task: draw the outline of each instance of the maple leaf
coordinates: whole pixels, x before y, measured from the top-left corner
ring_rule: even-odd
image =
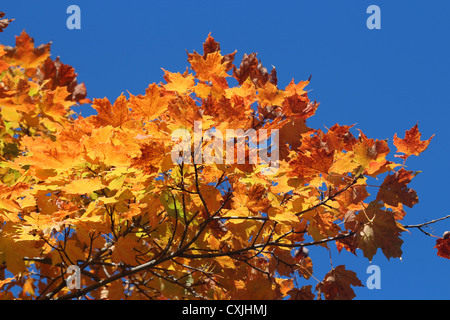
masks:
[[[26,69],[30,69],[32,75],[36,72],[36,68],[40,65],[49,57],[50,53],[50,49],[51,43],[50,43],[36,47],[34,45],[34,39],[29,36],[24,30],[20,36],[16,36],[16,48],[6,47],[4,48],[7,53],[5,57],[7,62],[12,65],[20,65]]]
[[[280,146],[284,146],[288,145],[288,148],[281,148],[280,153],[280,159],[284,160],[288,160],[288,157],[291,150],[297,150],[301,143],[302,136],[311,133],[313,130],[306,125],[306,121],[303,119],[294,119],[289,121],[285,122],[279,130],[279,140]],[[267,126],[268,129],[271,126]]]
[[[0,236],[0,261],[6,262],[7,268],[10,271],[15,275],[17,275],[22,272],[26,270],[26,265],[23,257],[31,257],[39,255],[39,246],[38,242],[29,240],[22,240],[14,238],[14,227],[12,223],[8,223],[2,227],[2,233]]]
[[[244,207],[248,208],[251,212],[255,214],[259,211],[265,212],[269,207],[270,202],[265,196],[266,190],[264,186],[255,184],[251,186],[247,190],[247,186],[243,184],[235,184],[236,194],[233,199],[234,200],[232,206],[234,208]]]
[[[364,207],[360,204],[369,196],[366,186],[362,185],[357,185],[352,188],[347,192],[339,194],[335,199],[340,204],[340,208],[343,208],[344,213],[350,210],[360,210]]]
[[[362,169],[368,169],[373,162],[382,162],[384,165],[385,157],[390,151],[386,140],[379,140],[369,139],[360,131],[358,142],[353,145],[353,151],[354,155],[352,160],[360,165]]]
[[[277,89],[276,85],[275,85],[270,82],[266,82],[263,88],[258,89],[258,99],[262,107],[269,105],[272,106],[280,106],[282,105],[285,98],[285,91]]]
[[[444,258],[449,259],[450,259],[450,231],[445,231],[442,237],[443,238],[439,238],[436,240],[436,244],[434,248],[438,249],[437,250],[437,255]]]
[[[309,81],[301,82],[296,85],[293,80],[285,89],[286,97],[283,103],[283,113],[292,118],[301,118],[306,119],[314,115],[317,108],[318,108],[319,104],[315,102],[314,103],[310,102],[306,91],[303,90],[304,87],[309,84]]]
[[[405,138],[403,139],[398,138],[396,133],[394,136],[393,143],[397,148],[397,152],[405,154],[403,155],[394,155],[397,157],[403,158],[405,161],[409,156],[414,155],[418,156],[422,152],[426,150],[431,140],[434,136],[434,133],[428,140],[420,141],[421,135],[418,128],[418,124],[417,124],[405,133]]]
[[[334,158],[334,151],[329,151],[322,149],[314,149],[305,153],[297,153],[293,159],[288,163],[293,167],[292,173],[297,174],[302,177],[307,177],[320,174],[327,174],[333,162]]]
[[[124,287],[123,286],[122,281],[118,280],[114,281],[108,285],[101,291],[101,295],[100,299],[103,300],[121,300],[126,298],[124,291]]]
[[[39,68],[38,66],[37,73],[38,84],[43,86],[44,89],[54,90],[58,87],[67,87],[67,90],[70,94],[67,99],[84,103],[90,102],[89,98],[85,100],[87,93],[84,83],[78,84],[76,77],[77,75],[74,68],[61,62],[58,56],[54,62],[49,56]]]
[[[66,99],[70,94],[65,87],[56,87],[54,91],[46,91],[42,98],[42,103],[39,104],[40,111],[42,111],[44,117],[48,117],[50,119],[55,122],[62,123],[69,113],[70,107],[74,105],[74,103],[70,101],[66,101]]]
[[[261,63],[256,57],[257,53],[251,53],[250,55],[244,54],[239,68],[233,67],[233,75],[238,81],[241,86],[248,78],[258,87],[264,87],[265,83],[269,80],[269,74],[266,68],[263,67]]]
[[[78,195],[87,194],[105,187],[102,183],[99,178],[96,178],[92,179],[83,179],[75,180],[65,185],[62,189],[65,192],[71,194]]]
[[[112,106],[110,102],[107,98],[99,99],[94,99],[92,106],[98,112],[98,116],[94,116],[94,120],[99,124],[104,125],[111,125],[114,127],[119,127],[132,118],[128,106],[126,97],[122,93],[116,100]]]
[[[165,73],[164,78],[167,82],[167,84],[163,87],[168,91],[174,91],[180,94],[183,94],[188,92],[195,84],[194,78],[192,74],[188,74],[172,73],[168,71],[163,69]]]
[[[166,149],[166,148],[163,144],[153,141],[140,145],[140,155],[132,159],[133,163],[132,165],[143,169],[148,174],[160,171],[160,163],[164,160],[163,156],[171,151]]]
[[[352,299],[356,296],[351,286],[363,286],[361,282],[357,277],[355,272],[348,270],[346,270],[344,265],[339,265],[326,274],[323,281],[316,285],[316,290],[319,294],[323,294],[326,300],[348,300]]]
[[[218,52],[219,54],[221,50],[220,47],[220,43],[216,42],[210,33],[207,38],[203,44],[203,48],[204,54],[203,52],[202,58],[206,61],[209,54]],[[226,55],[222,57],[221,63],[225,65],[225,71],[227,72],[232,69],[233,65],[234,58],[236,53],[236,51],[234,52]],[[193,54],[188,53],[188,61],[190,62],[194,59],[198,59],[198,55],[194,50]]]
[[[412,171],[408,171],[402,168],[393,174],[387,176],[380,187],[378,194],[376,199],[384,202],[389,205],[396,207],[400,203],[409,207],[413,207],[418,201],[417,193],[412,189],[407,187],[407,186],[415,175]]]
[[[392,257],[401,257],[402,253],[401,248],[403,241],[400,237],[400,233],[405,230],[398,225],[392,212],[382,210],[382,204],[377,202],[371,202],[367,208],[360,211],[356,218],[356,219],[360,224],[356,232],[356,246],[362,250],[365,257],[366,257],[371,261],[378,248],[381,248],[385,256],[389,259]]]
[[[129,101],[132,112],[133,117],[137,117],[144,120],[146,122],[153,120],[163,114],[167,110],[169,99],[169,97],[163,95],[160,88],[155,84],[151,84],[146,90],[145,95],[141,95],[135,96],[131,95]]]
[[[129,236],[127,237],[121,237],[114,246],[113,251],[112,257],[112,261],[118,263],[122,262],[131,265],[136,265],[135,255],[133,254],[134,248],[138,247],[138,243],[134,237]]]
[[[299,289],[295,288],[294,288],[286,293],[290,296],[290,300],[314,300],[315,296],[312,292],[312,285],[306,285]]]
[[[195,77],[200,80],[205,81],[216,81],[220,78],[228,77],[227,71],[228,67],[228,61],[224,60],[224,58],[220,52],[216,51],[206,55],[206,58],[205,58],[197,53],[189,54],[188,57],[188,61],[190,62],[192,70],[194,70],[196,73]]]
[[[302,214],[301,217],[309,221],[308,232],[315,241],[318,241],[325,238],[337,236],[339,234],[340,228],[334,221],[336,220],[335,216],[329,212],[323,212],[323,209],[319,208],[319,210],[310,211],[310,212]],[[323,245],[326,246],[326,244]]]
[[[15,160],[18,163],[22,165],[31,165],[43,169],[65,169],[73,167],[82,162],[80,158],[80,151],[75,148],[73,144],[63,144],[52,142],[51,140],[38,137],[39,138],[24,137],[22,140],[22,144],[29,152],[28,154]]]

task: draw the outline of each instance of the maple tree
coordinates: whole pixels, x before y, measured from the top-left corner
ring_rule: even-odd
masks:
[[[89,299],[283,299],[351,299],[355,296],[352,286],[363,286],[356,274],[342,265],[333,268],[316,286],[302,286],[299,278],[313,277],[313,262],[306,248],[335,246],[356,254],[360,250],[369,261],[380,250],[388,259],[402,257],[402,234],[407,229],[423,225],[401,225],[407,210],[418,203],[418,195],[408,185],[417,173],[406,169],[405,162],[412,155],[418,155],[426,149],[432,137],[422,142],[417,124],[400,139],[395,135],[393,141],[402,164],[385,159],[390,152],[387,141],[369,138],[360,131],[357,137],[351,133],[352,126],[336,124],[326,131],[307,127],[306,119],[314,115],[319,103],[310,101],[306,87],[310,81],[291,82],[283,89],[278,87],[275,67],[268,73],[254,53],[244,56],[238,68],[234,63],[235,52],[222,56],[219,43],[209,35],[203,45],[203,53],[188,53],[189,68],[183,73],[164,72],[165,83],[150,84],[142,95],[119,96],[112,104],[107,98],[88,100],[84,84],[79,84],[73,68],[50,56],[50,44],[35,47],[33,39],[24,32],[16,38],[16,48],[0,46],[0,173],[0,297],[4,299],[69,299],[83,297]],[[269,175],[263,173],[264,164],[194,163],[173,163],[170,153],[179,141],[172,139],[171,133],[180,127],[194,133],[194,121],[201,121],[203,130],[250,129],[279,130],[279,166],[277,172]],[[67,288],[67,267],[77,264],[81,271],[81,289]],[[73,106],[90,102],[98,114],[86,117],[75,114]],[[440,255],[449,258],[447,235],[438,243]],[[212,146],[212,138],[200,142],[203,150]],[[246,143],[245,156],[248,161],[250,149]],[[17,285],[21,290],[12,294]]]

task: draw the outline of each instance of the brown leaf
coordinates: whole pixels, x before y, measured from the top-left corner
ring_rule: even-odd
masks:
[[[203,52],[203,57],[206,61],[206,58],[207,54],[218,51],[220,51],[220,43],[216,42],[212,36],[211,38],[211,34],[209,34],[206,40],[203,44],[203,48],[204,54]]]
[[[386,176],[386,177],[383,183],[380,187],[376,200],[386,203],[391,206],[397,207],[399,203],[401,203],[411,208],[418,203],[418,197],[416,191],[412,189],[407,187],[407,186],[415,175],[412,171],[408,171],[402,168],[395,173],[396,174]]]
[[[4,32],[2,31],[8,26],[10,22],[14,21],[14,19],[2,19],[5,15],[5,13],[4,12],[0,12],[0,32]]]
[[[265,83],[269,80],[269,74],[266,68],[263,67],[261,63],[256,57],[256,53],[251,53],[250,55],[244,54],[239,68],[233,67],[233,75],[238,81],[241,86],[249,77],[255,85],[255,86],[260,87],[264,87]]]
[[[384,254],[388,259],[392,257],[401,257],[402,253],[401,246],[404,240],[400,239],[400,234],[404,229],[400,228],[395,220],[393,212],[386,211],[381,209],[383,205],[377,202],[371,202],[367,208],[359,212],[357,219],[360,224],[357,231],[356,240],[357,247],[363,251],[364,256],[371,260],[375,254],[378,248],[381,248]]]
[[[446,231],[443,235],[443,237],[436,240],[436,244],[434,248],[438,249],[437,250],[437,255],[444,258],[449,259],[450,259],[450,232]]]
[[[320,294],[324,294],[325,300],[348,300],[352,299],[356,296],[351,286],[363,286],[361,282],[357,277],[355,272],[348,270],[346,270],[344,265],[340,265],[329,272],[325,276],[323,281],[319,283],[316,287],[316,291]]]
[[[299,289],[295,288],[294,288],[287,292],[288,296],[289,294],[290,296],[289,300],[314,300],[315,296],[311,291],[312,291],[312,285],[306,285]]]
[[[336,244],[337,249],[340,253],[343,248],[352,253],[356,256],[356,252],[357,246],[356,239],[357,239],[355,234],[352,235],[348,237],[346,237],[338,240],[337,239]]]
[[[70,94],[67,98],[67,100],[82,102],[89,102],[83,100],[87,95],[84,83],[78,84],[76,79],[77,75],[74,68],[61,62],[58,56],[54,62],[49,56],[42,65],[38,67],[36,74],[40,85],[44,84],[43,88],[50,90],[55,90],[59,86],[65,86]]]
[[[275,68],[274,65],[269,75],[269,82],[275,85],[276,86],[278,81],[277,77],[277,73]]]

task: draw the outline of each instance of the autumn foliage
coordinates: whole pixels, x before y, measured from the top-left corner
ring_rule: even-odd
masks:
[[[35,46],[32,38],[24,31],[16,40],[16,48],[0,46],[0,173],[0,296],[4,299],[67,299],[81,297],[89,299],[283,299],[351,299],[355,296],[352,286],[363,286],[355,272],[342,265],[334,267],[315,287],[302,285],[302,280],[313,276],[313,251],[332,246],[372,259],[375,254],[384,254],[388,259],[402,257],[402,222],[407,210],[419,202],[416,192],[408,186],[417,173],[406,169],[405,162],[411,155],[418,155],[426,149],[431,139],[423,141],[417,125],[406,132],[404,138],[393,136],[400,164],[386,159],[391,151],[386,140],[371,139],[361,131],[355,136],[353,126],[336,124],[327,130],[308,128],[307,119],[314,115],[319,104],[308,97],[308,81],[290,82],[284,89],[278,86],[275,68],[268,72],[254,53],[245,56],[237,67],[234,62],[236,52],[223,54],[218,43],[209,35],[203,45],[203,53],[188,53],[189,68],[183,73],[164,72],[164,82],[149,85],[144,94],[120,96],[112,103],[106,98],[87,100],[85,84],[79,84],[73,68],[50,56],[50,44]],[[254,129],[279,130],[279,170],[271,175],[263,174],[261,164],[203,164],[173,163],[170,152],[178,142],[171,139],[171,133],[180,127],[194,132],[194,121],[201,121],[203,130]],[[80,290],[66,288],[67,267],[78,264],[82,272]],[[89,102],[98,114],[87,117],[77,116],[72,107]],[[208,148],[212,141],[204,140],[201,148]]]

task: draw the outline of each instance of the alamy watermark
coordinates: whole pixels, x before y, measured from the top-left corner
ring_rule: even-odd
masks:
[[[79,266],[75,265],[69,265],[67,269],[66,273],[70,275],[68,277],[66,280],[66,284],[67,286],[70,290],[75,289],[81,289],[81,271]]]
[[[81,29],[81,10],[79,6],[75,5],[69,5],[71,6],[67,7],[66,13],[71,15],[67,18],[66,23],[66,25],[69,30],[77,29]]]
[[[376,29],[381,29],[381,10],[379,6],[375,5],[371,5],[367,8],[366,12],[367,14],[371,14],[367,19],[366,24],[367,28],[371,30]]]
[[[366,273],[368,274],[372,274],[367,278],[366,283],[367,288],[371,290],[374,289],[381,289],[381,270],[379,266],[375,265],[371,265],[367,268]]]
[[[81,8],[77,5],[71,5],[66,8],[66,13],[71,15],[67,18],[66,25],[69,30],[75,30],[73,29],[81,30]],[[371,5],[367,8],[366,13],[371,15],[367,19],[366,24],[367,28],[371,30],[376,29],[381,29],[381,10],[379,6],[375,5]]]

